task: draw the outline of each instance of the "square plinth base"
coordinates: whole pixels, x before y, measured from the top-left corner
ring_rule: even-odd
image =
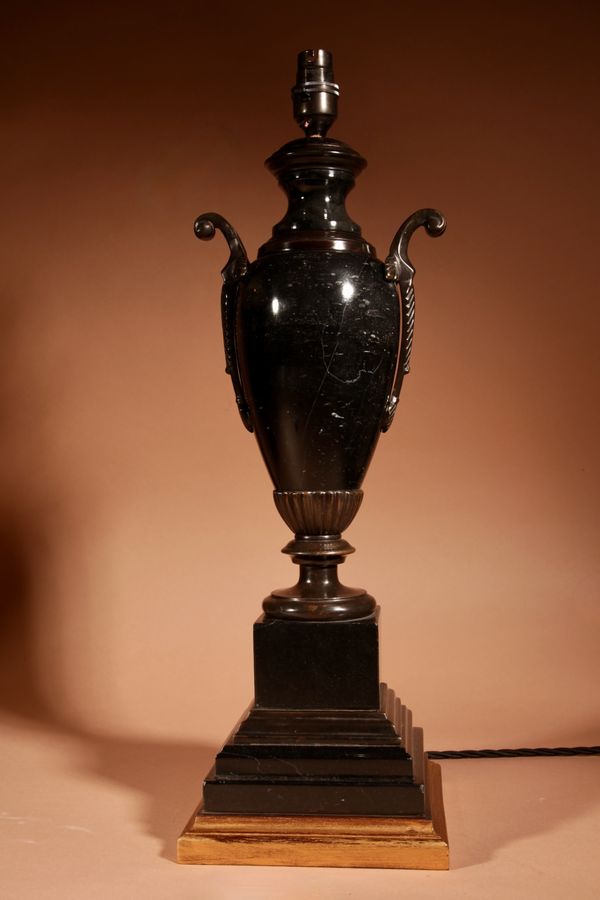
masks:
[[[257,708],[310,710],[323,709],[363,709],[378,708],[379,701],[379,606],[372,615],[354,620],[328,621],[312,621],[276,619],[262,615],[254,624],[254,653],[255,703]]]
[[[349,867],[445,870],[449,868],[449,853],[441,786],[441,771],[438,764],[427,761],[427,786],[432,818],[325,816],[290,816],[209,814],[199,808],[177,841],[177,861],[184,864]]]

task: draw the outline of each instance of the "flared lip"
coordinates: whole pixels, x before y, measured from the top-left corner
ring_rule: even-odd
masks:
[[[265,161],[267,168],[277,176],[300,169],[334,169],[338,172],[346,173],[351,177],[356,177],[367,165],[366,159],[348,145],[340,141],[324,138],[310,137],[297,139],[287,143],[280,148]]]

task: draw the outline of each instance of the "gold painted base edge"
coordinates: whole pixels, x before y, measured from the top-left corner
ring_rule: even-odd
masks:
[[[201,804],[177,840],[177,862],[184,864],[343,867],[447,870],[449,866],[449,849],[443,803],[440,765],[428,760],[426,780],[432,818],[301,816],[252,816],[205,813]]]

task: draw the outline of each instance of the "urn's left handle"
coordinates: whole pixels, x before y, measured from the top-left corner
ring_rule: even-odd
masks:
[[[215,235],[217,229],[221,231],[229,247],[230,256],[222,271],[223,285],[221,297],[221,308],[226,366],[226,371],[232,379],[238,409],[244,425],[249,431],[253,430],[249,407],[245,397],[239,369],[235,330],[236,313],[239,283],[248,270],[248,257],[241,239],[230,223],[219,214],[210,212],[201,215],[194,222],[194,232],[200,240],[211,240]]]

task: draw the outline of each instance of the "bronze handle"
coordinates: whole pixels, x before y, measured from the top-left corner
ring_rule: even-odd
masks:
[[[408,256],[408,246],[411,236],[418,227],[423,226],[431,237],[440,237],[446,229],[446,222],[443,215],[435,209],[426,208],[417,211],[405,220],[391,242],[389,253],[385,261],[385,279],[399,285],[402,327],[399,359],[394,385],[386,403],[381,431],[386,432],[391,426],[398,402],[404,376],[409,373],[414,330],[415,298],[413,283],[415,270]]]
[[[194,232],[200,240],[212,240],[217,228],[221,231],[229,247],[230,256],[222,271],[223,285],[221,297],[221,308],[226,366],[225,370],[232,380],[238,409],[244,425],[249,431],[253,431],[249,408],[244,393],[240,377],[235,336],[235,322],[238,288],[240,279],[245,275],[248,269],[248,258],[243,244],[237,233],[227,220],[218,214],[210,212],[198,217],[194,224]]]

